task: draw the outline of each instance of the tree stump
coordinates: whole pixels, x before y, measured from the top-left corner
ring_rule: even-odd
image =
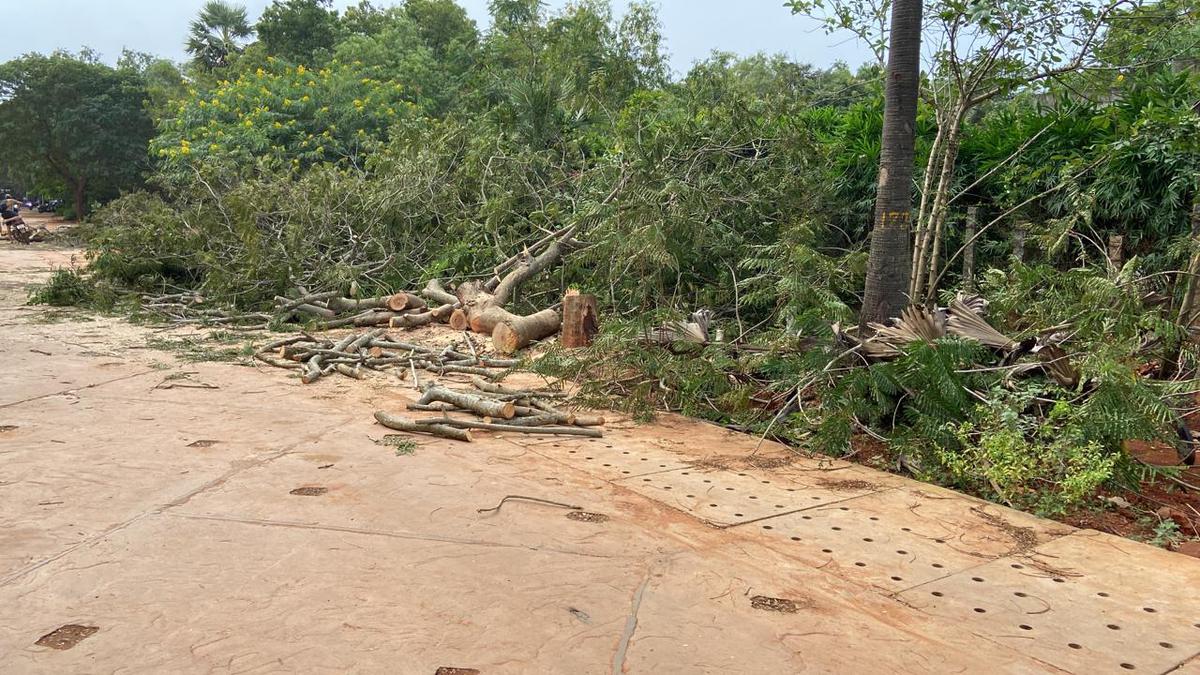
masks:
[[[566,348],[579,348],[589,346],[594,336],[599,330],[597,304],[595,296],[588,294],[581,294],[576,290],[570,289],[565,296],[563,303],[563,319],[561,345]]]

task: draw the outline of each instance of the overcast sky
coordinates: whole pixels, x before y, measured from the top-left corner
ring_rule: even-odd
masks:
[[[28,52],[49,52],[59,48],[74,51],[85,45],[101,53],[106,62],[114,62],[124,47],[183,61],[183,44],[188,24],[205,0],[0,0],[0,12],[6,26],[0,39],[0,63]],[[826,36],[812,20],[793,16],[780,0],[659,0],[660,14],[673,68],[680,74],[715,49],[746,55],[760,51],[786,54],[797,61],[825,67],[840,59],[855,67],[871,58],[867,49],[844,37]],[[483,31],[489,24],[486,8],[489,0],[459,0]],[[255,19],[270,0],[243,0],[251,17]],[[616,12],[621,13],[629,0],[612,0]],[[550,0],[547,4],[554,10],[566,4],[566,0]],[[334,0],[338,9],[358,1]],[[393,3],[384,0],[376,6]]]

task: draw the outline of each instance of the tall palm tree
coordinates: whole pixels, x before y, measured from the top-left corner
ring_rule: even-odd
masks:
[[[879,179],[863,306],[860,315],[860,332],[865,332],[867,322],[879,322],[898,314],[909,302],[907,295],[910,278],[910,237],[914,160],[914,143],[920,67],[922,0],[894,0],[892,6]]]
[[[187,51],[192,55],[195,63],[204,68],[210,70],[228,65],[229,54],[238,53],[242,50],[242,41],[251,36],[253,32],[249,24],[245,7],[220,0],[210,0],[203,7],[197,17],[190,25],[190,34],[186,44]]]

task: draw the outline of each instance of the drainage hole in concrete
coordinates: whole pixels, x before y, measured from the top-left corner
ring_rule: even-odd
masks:
[[[973,612],[980,613],[986,613],[986,609],[982,608],[974,608]]]
[[[714,508],[718,506],[717,504],[713,503],[709,504],[710,507],[714,507]]]
[[[901,577],[897,576],[892,576],[891,579],[893,581],[899,582],[904,580]]]
[[[764,484],[770,484],[770,481],[768,480],[762,480],[764,481],[760,481]]]
[[[66,650],[75,646],[84,639],[98,631],[99,627],[68,624],[60,627],[38,639],[35,644],[39,646],[60,650]]]
[[[593,460],[593,457],[589,456],[585,457],[586,460]]]
[[[831,554],[833,552],[832,549],[824,548],[826,549],[822,549],[822,552],[827,554]]]
[[[874,541],[873,539],[868,537],[869,538],[864,538],[861,540],[868,543],[872,543]]]
[[[599,523],[608,521],[609,517],[604,514],[582,511],[571,511],[566,514],[566,518],[580,522]]]
[[[8,432],[13,431],[19,428],[17,425],[0,425],[0,433],[4,433]]]
[[[703,482],[706,483],[710,483],[713,482],[709,479],[703,479]]]
[[[603,466],[606,467],[610,467],[613,466],[609,463],[604,463]]]
[[[1020,564],[1015,564],[1015,563],[1011,565],[1011,568],[1016,569],[1023,569],[1023,566]]]
[[[984,579],[979,577],[972,577],[972,581],[979,583],[984,581]]]
[[[740,513],[734,513],[735,517],[743,517],[744,514]]]
[[[1052,581],[1056,583],[1064,583],[1066,579],[1058,578],[1053,578]]]
[[[640,461],[648,461],[648,458],[642,457],[644,458],[640,458]]]
[[[902,555],[906,555],[909,553],[905,550],[897,550],[896,553]]]
[[[873,516],[869,518],[869,520],[874,521],[878,521],[879,519],[880,518],[876,517]]]
[[[574,454],[578,451],[574,450],[568,450],[569,454]],[[554,446],[555,447],[559,447],[556,443]]]
[[[1120,626],[1115,624],[1107,624],[1107,628],[1114,631],[1119,630],[1120,630]]]
[[[937,543],[942,544],[946,543],[945,540],[941,539],[935,539],[934,541]]]
[[[435,671],[435,675],[479,675],[480,673],[479,669],[466,668],[450,667],[442,666]]]
[[[670,486],[664,486],[663,489],[666,490],[670,490],[673,488]]]
[[[811,499],[814,500],[819,500],[822,498],[819,496],[812,496]]]
[[[784,505],[778,504],[777,504],[773,506],[778,509],[784,508]]]
[[[725,490],[729,491],[733,491],[735,489],[731,487],[726,487]]]
[[[765,525],[764,524],[763,529],[767,530],[771,530],[774,528],[770,525]]]
[[[911,529],[906,527],[902,527],[901,530],[905,532],[911,532]]]
[[[932,567],[934,568],[941,569],[945,566],[944,565],[940,563],[932,563]]]
[[[789,538],[793,541],[801,541],[801,538],[797,536],[793,536]]]
[[[1082,649],[1082,646],[1076,643],[1068,643],[1069,648],[1077,650]]]
[[[685,496],[689,498],[693,498],[696,496],[692,494],[689,494]]]
[[[757,500],[757,497],[752,495],[748,497],[750,498],[748,499]]]
[[[802,607],[794,601],[786,599],[759,595],[751,597],[751,607],[759,610],[770,611],[785,613],[795,613]]]
[[[1168,649],[1174,648],[1174,644],[1167,642],[1160,642],[1159,645],[1160,647]]]
[[[945,593],[938,591],[932,591],[931,594],[932,595],[936,597],[943,597]]]
[[[1143,610],[1144,611],[1148,613],[1155,613],[1157,609],[1150,607],[1144,607]]]
[[[810,520],[813,518],[810,516],[804,515],[806,516],[802,516],[802,519],[806,520]]]
[[[301,496],[319,496],[325,494],[329,489],[325,487],[315,486],[305,486],[292,489],[289,494]]]
[[[622,473],[625,474],[629,474],[632,473],[628,470],[623,470]]]
[[[861,567],[865,567],[866,565],[866,563],[862,562],[854,562],[855,566]]]
[[[739,473],[736,475],[741,476],[746,476],[746,474],[744,473]]]
[[[644,478],[643,481],[646,482],[651,482],[651,479],[649,478]]]
[[[840,510],[844,511],[848,511],[851,510],[847,507],[840,507]]]
[[[212,446],[220,442],[216,440],[198,440],[188,444],[187,447],[196,448],[207,448]]]
[[[843,528],[841,528],[837,526],[834,526],[830,528],[832,529],[830,530],[839,531]]]
[[[1027,597],[1027,594],[1023,592],[1014,592],[1014,596],[1018,597],[1023,598]]]
[[[1109,594],[1106,592],[1099,592],[1096,594],[1100,597],[1109,597]]]
[[[1122,663],[1121,662],[1120,667],[1127,670],[1133,670],[1136,668],[1133,664],[1127,663]]]
[[[1032,626],[1031,626],[1023,624],[1018,626],[1020,629],[1028,631],[1033,630]]]

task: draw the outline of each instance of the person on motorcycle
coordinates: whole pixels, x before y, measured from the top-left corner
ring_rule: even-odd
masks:
[[[0,220],[8,237],[22,244],[28,244],[31,240],[31,234],[23,219],[19,215],[20,202],[12,198],[11,194],[6,194],[4,200],[0,202]]]
[[[0,222],[3,226],[2,232],[7,234],[10,229],[8,221],[18,216],[19,212],[20,202],[13,198],[11,194],[5,194],[2,202],[0,202]]]

